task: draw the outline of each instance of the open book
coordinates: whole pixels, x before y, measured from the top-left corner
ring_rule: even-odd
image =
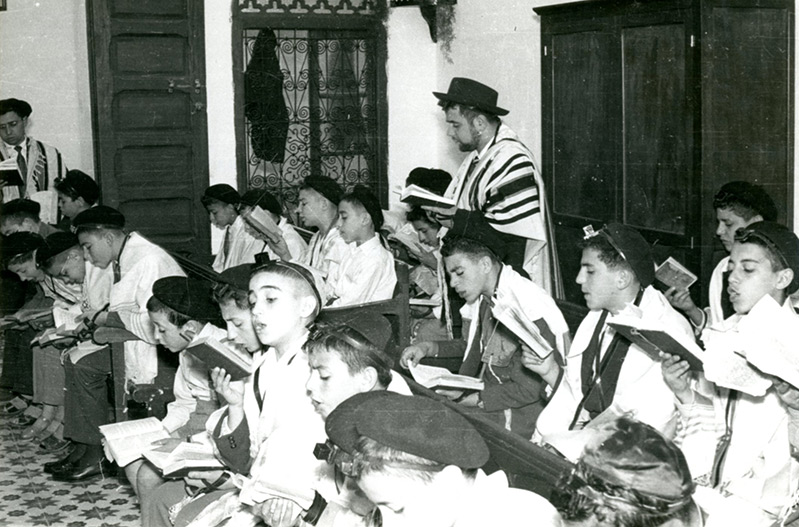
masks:
[[[406,247],[413,254],[421,254],[431,252],[431,248],[427,247],[420,242],[417,233],[409,233],[402,230],[399,230],[388,235],[388,239],[397,241]]]
[[[245,221],[259,232],[271,239],[275,240],[282,237],[282,232],[278,225],[272,219],[266,211],[259,206],[256,205],[245,212],[242,216]]]
[[[659,351],[673,355],[677,355],[688,362],[692,370],[703,371],[703,351],[696,342],[684,335],[676,332],[670,333],[662,326],[652,322],[630,317],[620,317],[606,324],[636,345],[654,359],[659,360]]]
[[[429,206],[448,208],[456,207],[455,199],[450,198],[446,198],[416,185],[409,185],[401,192],[401,201],[410,205]]]
[[[504,301],[502,298],[495,299],[492,309],[492,314],[496,320],[500,322],[519,338],[521,342],[528,346],[538,357],[543,359],[549,356],[553,352],[553,348],[548,341],[544,338],[536,324],[525,315],[517,304]]]
[[[252,371],[252,359],[250,355],[233,348],[211,335],[213,329],[207,324],[185,350],[205,363],[209,370],[218,367],[224,369],[234,381],[242,379],[250,375]]]
[[[27,324],[35,326],[39,328],[52,327],[55,325],[52,313],[52,306],[42,308],[23,308],[12,314],[4,317],[0,320],[0,329]]]
[[[689,288],[697,280],[697,276],[686,268],[671,256],[656,268],[655,277],[657,280],[669,288],[673,287],[677,290],[684,290]]]
[[[740,391],[755,397],[763,396],[772,384],[772,381],[754,368],[747,362],[745,350],[748,346],[744,342],[745,337],[735,329],[725,331],[708,328],[703,331],[702,337],[706,350],[704,360],[704,374],[707,380],[726,388]]]
[[[445,368],[418,364],[409,368],[409,370],[415,381],[424,386],[431,389],[438,388],[468,390],[483,390],[484,386],[484,382],[474,377],[464,375],[454,374]]]
[[[181,442],[175,447],[164,446],[145,451],[142,456],[160,471],[164,478],[184,478],[192,471],[221,469],[225,467],[214,455],[213,448],[210,444]]]
[[[100,431],[104,437],[107,451],[119,466],[124,466],[142,457],[143,453],[154,448],[152,442],[169,438],[169,434],[158,419],[154,417],[147,418],[99,426]]]
[[[58,347],[69,347],[76,344],[80,339],[77,329],[68,330],[65,326],[60,326],[57,328],[48,328],[42,333],[32,340],[31,344],[36,346],[43,347],[49,346]]]

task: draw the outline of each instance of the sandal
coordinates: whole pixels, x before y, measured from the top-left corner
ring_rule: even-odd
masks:
[[[23,411],[27,408],[29,404],[27,400],[21,396],[19,396],[4,405],[0,409],[0,415],[12,416],[17,415]]]
[[[42,416],[32,424],[32,425],[25,429],[21,435],[22,439],[29,439],[33,438],[40,439],[44,439],[37,437],[41,434],[46,430],[51,423],[51,420],[43,416]]]
[[[64,415],[64,411],[63,406],[59,406],[53,418],[48,426],[40,433],[36,436],[36,440],[41,441],[45,440],[45,439],[54,435],[58,435],[58,432],[64,428],[62,423]]]

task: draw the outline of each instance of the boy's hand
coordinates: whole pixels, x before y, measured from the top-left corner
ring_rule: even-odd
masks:
[[[151,446],[156,447],[165,447],[173,449],[177,447],[177,446],[185,441],[184,439],[171,437],[154,441],[151,444]]]
[[[695,305],[687,289],[682,290],[678,290],[674,287],[667,289],[664,295],[672,306],[686,314],[691,320],[694,326],[700,326],[704,318],[702,310]]]
[[[799,390],[788,383],[774,377],[774,385],[777,395],[785,405],[794,410],[799,411]]]
[[[437,347],[436,343],[432,342],[419,342],[404,349],[400,359],[400,364],[403,368],[408,369],[412,366],[418,365],[421,360],[426,357],[435,355]]]
[[[662,352],[658,352],[662,360],[661,368],[664,381],[682,404],[690,403],[693,398],[690,382],[691,377],[690,368],[690,364],[677,355],[673,355]]]
[[[243,406],[244,390],[244,381],[231,381],[230,375],[222,368],[216,367],[211,372],[211,378],[214,389],[217,393],[225,399],[230,406]]]
[[[299,517],[303,510],[297,503],[291,500],[283,498],[273,498],[253,506],[253,510],[255,514],[263,519],[266,524],[272,527],[291,527],[297,524]]]
[[[283,236],[277,237],[270,237],[266,240],[269,247],[281,260],[286,261],[290,261],[292,257],[291,253]]]
[[[221,477],[224,471],[220,470],[207,470],[205,471],[190,471],[184,479],[185,483],[189,486],[195,488],[204,488],[214,482]],[[229,478],[227,481],[218,487],[220,490],[229,489],[235,487]]]
[[[541,358],[525,344],[521,343],[522,354],[521,358],[521,362],[524,367],[540,376],[548,384],[554,387],[560,372],[560,367],[555,358],[555,352],[550,353],[550,355],[543,359]]]

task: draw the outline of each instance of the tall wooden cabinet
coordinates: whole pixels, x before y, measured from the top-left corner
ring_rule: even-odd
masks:
[[[574,282],[579,266],[582,226],[617,221],[637,227],[653,245],[657,261],[673,256],[703,277],[693,292],[699,302],[722,246],[715,241],[712,200],[716,189],[729,180],[747,180],[764,185],[777,203],[781,221],[788,223],[792,216],[793,173],[792,158],[793,126],[792,0],[651,0],[578,2],[535,9],[541,18],[543,140],[543,171],[547,180],[567,298],[582,303],[579,287]]]

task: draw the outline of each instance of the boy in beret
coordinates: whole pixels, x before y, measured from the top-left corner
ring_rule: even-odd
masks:
[[[294,227],[283,214],[281,204],[269,191],[252,189],[246,192],[242,196],[239,210],[247,223],[248,230],[253,236],[262,240],[266,243],[264,249],[271,259],[280,259],[286,261],[304,261],[308,245]],[[281,235],[277,237],[261,232],[247,222],[246,214],[256,206],[260,206],[278,227]]]
[[[154,329],[146,308],[155,281],[166,276],[184,276],[182,269],[164,249],[148,241],[136,232],[125,232],[125,217],[118,211],[108,206],[96,206],[79,213],[72,221],[86,261],[101,269],[110,269],[113,277],[107,310],[84,312],[99,326],[122,327],[141,339],[124,342],[126,383],[142,384],[152,383],[157,375],[156,343]],[[73,400],[77,418],[67,418],[66,423],[71,424],[69,436],[77,446],[67,461],[52,468],[54,477],[61,481],[80,481],[100,474],[105,464],[99,426],[107,424],[109,411],[106,381],[111,374],[110,348],[106,347],[74,362],[70,356],[65,362],[68,378],[74,379],[74,383],[68,386],[67,413]]]
[[[15,159],[24,184],[22,188],[16,190],[14,197],[26,197],[35,192],[47,190],[54,179],[64,176],[67,169],[60,152],[56,148],[27,136],[27,130],[30,115],[33,111],[31,105],[25,101],[13,98],[0,100],[0,155],[0,160]],[[4,187],[3,192],[4,201],[10,198],[10,194]]]
[[[378,233],[383,224],[383,215],[377,198],[365,186],[359,185],[354,188],[353,192],[342,197],[338,207],[339,219],[336,225],[343,240],[349,245],[349,251],[336,270],[327,276],[328,296],[333,300],[328,305],[335,306],[345,306],[391,299],[397,280],[392,253],[383,245],[383,241]]]
[[[542,337],[546,339],[553,350],[550,358],[556,362],[565,354],[569,328],[553,299],[540,287],[500,261],[505,249],[497,233],[478,212],[459,211],[455,217],[455,224],[445,238],[441,251],[452,288],[462,297],[466,304],[461,311],[464,318],[471,320],[467,340],[433,341],[418,342],[404,350],[400,362],[405,367],[416,365],[423,357],[464,357],[459,373],[483,379],[486,387],[480,392],[470,394],[460,400],[463,405],[480,407],[494,416],[508,429],[527,438],[533,434],[536,420],[544,405],[545,397],[545,385],[540,375],[527,370],[522,363],[523,349],[520,338],[494,316],[494,307],[501,303],[521,313],[536,325]]]
[[[201,200],[209,214],[210,221],[213,226],[224,231],[223,241],[217,253],[212,266],[215,271],[220,272],[228,268],[255,261],[255,254],[262,252],[264,244],[249,233],[245,227],[245,223],[238,210],[241,198],[237,191],[227,184],[217,184],[207,188]]]
[[[777,209],[772,199],[761,186],[742,181],[732,181],[723,185],[715,195],[713,203],[717,223],[716,234],[726,253],[730,253],[737,230],[760,221],[777,221]],[[729,256],[725,256],[716,266],[712,274],[708,292],[709,306],[702,310],[694,304],[687,289],[683,290],[670,289],[665,294],[670,303],[686,315],[694,327],[698,335],[704,327],[717,324],[734,314],[727,290],[729,278]]]
[[[623,526],[700,527],[702,523],[701,512],[692,499],[695,487],[685,457],[678,447],[651,427],[627,417],[621,417],[598,426],[585,429],[587,445],[571,474],[559,482],[550,499],[555,504],[567,526]]]
[[[376,507],[375,514],[384,525],[423,525],[427,527],[458,527],[496,525],[516,525],[559,526],[560,522],[557,512],[544,498],[526,491],[508,488],[505,473],[498,471],[488,476],[479,469],[489,460],[489,449],[482,437],[464,417],[437,401],[421,396],[408,396],[391,393],[372,392],[359,397],[358,404],[343,404],[329,415],[325,428],[332,442],[349,456],[339,456],[339,467],[348,475],[356,479],[358,486]]]
[[[67,228],[71,227],[71,220],[81,212],[95,205],[100,197],[100,191],[96,182],[87,174],[79,170],[69,170],[63,179],[57,179],[54,186],[58,196],[58,203],[59,211],[69,223]]]
[[[334,274],[350,250],[337,228],[338,216],[338,205],[343,194],[341,187],[333,180],[325,176],[309,176],[303,182],[300,188],[297,212],[304,226],[308,228],[317,230],[310,239],[305,257],[300,263],[314,268],[325,278]]]
[[[799,465],[792,455],[792,435],[799,426],[799,416],[794,407],[799,390],[776,378],[763,396],[755,396],[716,385],[700,375],[693,379],[686,362],[664,354],[663,376],[679,401],[680,431],[676,439],[683,449],[699,482],[716,492],[701,494],[704,498],[700,503],[710,514],[708,525],[740,525],[765,526],[783,520],[795,498]],[[710,361],[727,361],[726,354],[741,350],[727,348],[751,339],[762,340],[763,346],[774,345],[771,337],[786,339],[785,325],[795,327],[799,321],[788,296],[799,290],[799,238],[787,228],[777,223],[763,221],[750,224],[736,232],[729,258],[729,283],[727,290],[735,314],[702,333],[707,348],[705,361],[710,372]],[[769,321],[760,320],[755,328],[746,327],[752,308],[763,303],[773,303],[775,310],[782,310],[781,315],[772,315]],[[733,337],[718,344],[716,339],[727,334]],[[780,344],[790,348],[797,344],[791,340]],[[747,353],[757,353],[756,349],[746,349]]]
[[[4,237],[17,232],[29,232],[37,234],[44,238],[58,230],[56,228],[45,223],[40,220],[40,213],[41,207],[39,203],[28,199],[16,199],[3,204],[0,210],[0,232]]]
[[[651,285],[654,279],[654,265],[649,244],[636,230],[625,225],[611,223],[597,232],[586,226],[586,237],[582,244],[581,268],[576,280],[580,285],[590,312],[580,324],[563,367],[550,357],[543,361],[530,354],[525,354],[525,366],[540,375],[554,392],[547,406],[541,414],[536,427],[535,441],[549,443],[558,448],[560,440],[567,441],[574,430],[578,430],[604,412],[621,415],[630,412],[639,420],[661,431],[665,430],[675,411],[674,396],[664,382],[659,363],[607,325],[618,317],[630,316],[655,323],[670,333],[681,333],[692,340],[693,334],[687,321],[673,309],[664,296]]]

